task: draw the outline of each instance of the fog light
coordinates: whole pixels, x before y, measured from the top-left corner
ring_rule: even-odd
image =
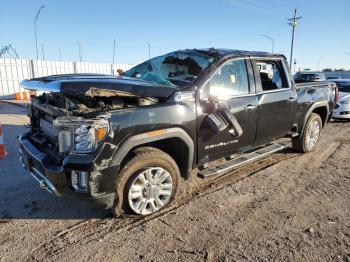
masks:
[[[87,172],[74,170],[72,171],[71,172],[71,181],[74,191],[79,192],[87,192],[88,176]]]

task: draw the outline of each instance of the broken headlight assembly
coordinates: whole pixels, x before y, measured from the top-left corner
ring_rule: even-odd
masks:
[[[107,119],[85,120],[81,118],[63,118],[58,118],[54,121],[54,125],[58,130],[58,144],[59,152],[62,153],[72,152],[77,153],[87,153],[94,152],[107,135],[109,131],[109,123]]]

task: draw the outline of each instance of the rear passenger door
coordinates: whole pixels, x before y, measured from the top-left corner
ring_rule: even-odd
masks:
[[[260,144],[264,142],[270,142],[271,140],[285,136],[293,127],[296,102],[297,97],[296,92],[286,72],[287,68],[284,60],[280,59],[253,59],[252,62],[255,75],[256,84],[259,107],[258,114],[258,123],[256,139],[256,144]]]

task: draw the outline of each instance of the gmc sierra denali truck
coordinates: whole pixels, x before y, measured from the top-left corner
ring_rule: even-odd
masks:
[[[177,51],[151,59],[134,67],[118,76],[85,74],[57,75],[25,80],[20,84],[26,89],[40,91],[41,95],[33,96],[29,108],[30,130],[19,137],[21,160],[25,168],[40,184],[42,188],[58,195],[70,195],[93,200],[111,209],[116,214],[131,212],[141,215],[148,215],[169,205],[175,197],[181,177],[188,180],[192,173],[204,178],[218,176],[246,163],[259,159],[287,146],[279,142],[281,138],[291,137],[293,149],[306,153],[314,150],[317,145],[322,129],[327,122],[337,99],[337,87],[329,83],[317,83],[295,84],[284,56],[275,54],[211,48]],[[210,162],[224,157],[227,161],[215,166]]]

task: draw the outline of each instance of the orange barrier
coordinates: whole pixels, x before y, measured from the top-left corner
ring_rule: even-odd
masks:
[[[3,137],[3,129],[0,125],[0,159],[2,159],[6,157],[8,153],[6,149]]]
[[[16,100],[29,100],[32,95],[35,95],[35,92],[33,91],[22,91],[24,92],[19,92],[15,93]]]

